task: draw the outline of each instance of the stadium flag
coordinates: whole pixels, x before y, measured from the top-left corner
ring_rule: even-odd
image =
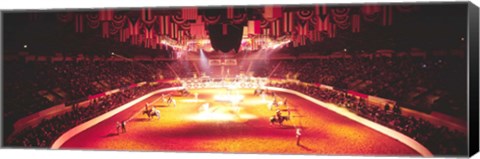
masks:
[[[274,20],[276,21],[272,21],[271,24],[271,30],[272,34],[271,35],[275,36],[273,37],[278,37],[280,34],[280,21],[278,20]]]
[[[234,7],[230,6],[228,7],[227,8],[227,19],[233,19],[234,17]]]
[[[264,35],[270,35],[270,28],[266,28],[262,29],[263,36]]]
[[[282,8],[279,6],[265,6],[264,9],[264,15],[263,13],[264,18],[269,19],[273,19],[282,17]]]
[[[203,21],[202,23],[202,19],[201,16],[198,16],[196,22],[192,24],[191,25],[190,34],[193,36],[197,37],[201,37],[206,36],[205,25]]]
[[[144,9],[146,8],[142,8],[141,12],[141,16],[142,20],[145,24],[150,25],[154,23],[155,23],[156,19],[156,18],[153,14],[152,16],[152,12],[150,8]]]
[[[284,33],[291,33],[293,28],[293,12],[284,12],[283,20],[284,24],[283,26],[284,30]]]
[[[129,35],[138,35],[139,33],[139,28],[140,24],[138,20],[138,19],[133,18],[129,20],[129,24],[128,22],[130,32]]]
[[[356,14],[352,16],[352,32],[356,33],[359,32],[360,32],[360,15]]]
[[[308,27],[308,23],[303,24],[303,25],[299,23],[297,26],[298,35],[304,35],[304,36],[308,35],[308,31],[309,31]]]
[[[109,28],[109,23],[108,21],[104,21],[103,23],[102,21],[102,37],[105,38],[109,38],[110,33]]]
[[[170,21],[170,16],[160,16],[158,17],[159,31],[160,35],[169,35]]]
[[[248,34],[260,34],[261,32],[260,23],[262,23],[258,20],[249,20],[248,23]]]
[[[383,16],[382,25],[385,26],[391,26],[392,24],[392,6],[384,6],[383,9]]]
[[[198,15],[198,8],[196,7],[184,7],[186,8],[182,8],[182,19],[189,20],[196,20]]]
[[[328,28],[328,32],[329,38],[334,38],[336,33],[336,25],[334,24],[329,24],[327,30]]]
[[[75,31],[78,33],[82,33],[83,31],[83,25],[84,27],[83,23],[84,19],[83,21],[83,15],[81,14],[76,14],[75,17]]]
[[[110,9],[102,9],[104,10],[100,10],[99,13],[99,20],[102,21],[111,21],[113,19],[114,11]]]
[[[178,27],[176,23],[170,23],[171,25],[171,38],[176,39],[177,37],[178,31]]]
[[[154,33],[155,33],[154,28],[153,26],[145,25],[144,29],[145,33],[145,39],[153,39]]]
[[[316,5],[315,8],[315,15],[319,16],[322,15],[327,15],[328,13],[328,9],[326,5],[322,5],[321,7],[318,5]]]
[[[222,33],[223,35],[227,35],[228,33],[228,24],[224,23],[223,25],[222,23]]]

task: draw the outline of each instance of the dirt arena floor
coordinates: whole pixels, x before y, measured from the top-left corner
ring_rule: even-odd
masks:
[[[297,96],[284,93],[276,93],[279,98],[288,98],[287,105],[278,107],[284,116],[288,115],[287,106],[290,111],[291,120],[284,122],[284,126],[270,125],[269,118],[275,114],[277,108],[273,106],[271,111],[267,103],[272,101],[273,97],[268,97],[264,100],[258,96],[253,96],[253,89],[245,89],[233,91],[233,95],[243,95],[244,99],[235,108],[231,103],[215,100],[214,96],[228,93],[226,89],[202,89],[189,91],[198,93],[198,100],[194,100],[194,95],[183,97],[174,95],[177,105],[168,106],[162,100],[161,95],[155,95],[75,136],[64,144],[60,149],[109,150],[160,151],[169,152],[206,152],[239,153],[297,154],[348,155],[371,155],[420,156],[417,152],[405,145],[376,131]],[[161,111],[160,119],[155,118],[151,119],[141,113],[145,106],[146,102],[152,103],[155,108]],[[117,134],[116,121],[128,120],[126,133]],[[302,135],[299,146],[296,145],[295,128],[302,127]],[[205,102],[210,104],[208,110],[204,107]],[[175,95],[174,91],[169,93]]]

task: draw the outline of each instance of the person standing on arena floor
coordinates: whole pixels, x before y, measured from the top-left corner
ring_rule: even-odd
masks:
[[[117,135],[118,134],[120,134],[120,130],[122,126],[122,124],[121,123],[117,121],[116,124]]]
[[[122,133],[126,133],[126,121],[122,121],[121,125],[122,131]]]
[[[296,145],[299,146],[300,144],[300,139],[302,134],[301,133],[301,129],[300,128],[296,128]]]

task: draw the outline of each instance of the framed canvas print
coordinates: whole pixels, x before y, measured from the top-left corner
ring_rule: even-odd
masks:
[[[170,7],[163,6],[75,9],[9,10],[1,11],[2,29],[2,147],[11,149],[149,151],[158,152],[342,156],[457,157],[468,157],[478,152],[478,7],[469,2],[427,3],[277,4],[249,5],[219,5],[213,6],[191,5]]]

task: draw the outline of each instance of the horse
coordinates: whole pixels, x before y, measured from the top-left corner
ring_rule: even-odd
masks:
[[[290,119],[290,117],[286,116],[281,116],[278,118],[274,116],[273,115],[270,119],[270,124],[272,125],[276,123],[279,123],[279,125],[283,125],[284,120],[285,121],[289,121]]]
[[[154,111],[150,110],[144,110],[142,113],[142,114],[146,114],[147,115],[149,119],[156,116],[159,120],[160,118],[160,111],[158,110],[152,110]]]

